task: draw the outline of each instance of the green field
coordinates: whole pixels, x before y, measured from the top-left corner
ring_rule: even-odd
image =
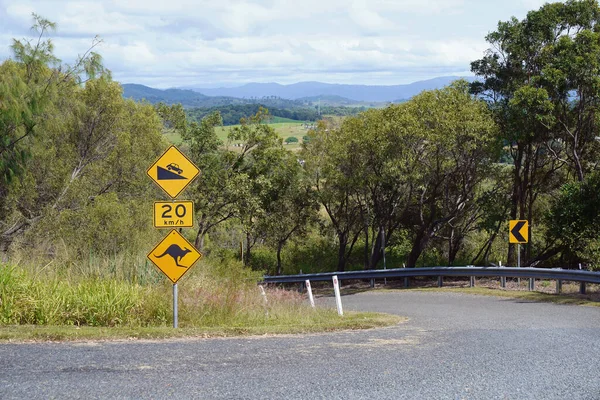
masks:
[[[283,140],[289,137],[295,137],[298,139],[298,143],[287,145],[286,143],[285,147],[294,150],[299,149],[301,145],[303,136],[307,135],[308,129],[303,128],[304,122],[287,119],[278,117],[274,117],[276,122],[271,123],[269,124]],[[230,131],[235,127],[241,125],[234,125],[230,126],[217,127],[216,132],[218,137],[223,143],[227,143],[227,137]],[[168,141],[178,146],[182,144],[182,140],[179,134],[173,130],[169,130],[164,133]],[[232,145],[239,143],[241,141],[232,141]],[[310,121],[309,124],[313,124]]]
[[[289,120],[290,122],[277,122],[269,124],[283,140],[289,137],[295,137],[298,139],[298,143],[287,145],[284,145],[290,149],[299,149],[302,142],[302,137],[308,134],[308,130],[303,127],[304,122],[299,121]],[[234,127],[240,125],[234,125],[232,126],[226,126],[217,128],[216,131],[220,140],[227,144],[227,135]],[[233,141],[232,144],[240,143],[238,141]]]

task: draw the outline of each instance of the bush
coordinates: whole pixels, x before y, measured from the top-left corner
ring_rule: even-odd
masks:
[[[299,142],[298,138],[294,137],[295,136],[291,136],[287,138],[286,137],[285,142],[286,144],[297,143]]]

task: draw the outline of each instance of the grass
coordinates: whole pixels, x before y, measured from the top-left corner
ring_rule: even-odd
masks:
[[[492,296],[517,299],[534,302],[546,302],[558,304],[582,305],[589,306],[600,307],[600,302],[592,300],[592,295],[562,294],[554,294],[524,291],[510,291],[478,287],[472,288],[421,288],[405,289],[403,290],[420,291],[455,292],[477,295]]]
[[[303,137],[307,135],[308,130],[303,128],[304,122],[279,117],[275,117],[274,122],[269,124],[283,140],[289,137],[296,137],[299,142],[285,146],[290,149],[295,150],[300,149]],[[164,133],[165,138],[171,143],[177,146],[182,146],[183,141],[180,135],[175,130],[166,130]],[[227,137],[229,133],[234,127],[240,125],[234,125],[230,126],[216,127],[216,132],[219,139],[225,143],[227,142]],[[239,143],[235,141],[231,144]]]
[[[179,281],[179,330],[172,329],[172,285],[165,279],[157,283],[140,284],[110,275],[97,276],[95,268],[90,268],[90,276],[85,273],[86,268],[80,267],[78,275],[65,275],[48,269],[41,271],[23,266],[0,266],[0,340],[69,340],[186,337],[198,337],[320,332],[343,329],[360,329],[391,325],[402,321],[399,317],[374,313],[350,313],[340,318],[334,309],[313,309],[306,304],[305,294],[268,287],[266,305],[256,283],[262,274],[245,268],[238,262],[228,259],[204,259]]]
[[[283,122],[276,122],[267,124],[272,127],[279,136],[284,140],[289,137],[296,137],[299,142],[284,146],[292,150],[299,149],[303,136],[307,135],[308,130],[303,128],[304,122],[291,120]],[[233,125],[231,126],[225,126],[216,128],[217,135],[222,142],[227,142],[227,136],[231,129],[238,125]]]
[[[34,325],[22,325],[0,326],[0,342],[47,341],[107,340],[125,340],[183,338],[231,337],[255,335],[296,334],[316,333],[343,330],[368,329],[389,326],[403,322],[405,318],[387,314],[360,312],[347,312],[340,318],[334,310],[306,310],[312,312],[313,316],[307,316],[305,322],[289,323],[281,323],[274,318],[264,325],[212,326],[181,326],[175,330],[171,326],[139,327],[122,326],[114,327],[102,327],[55,325],[46,326]]]

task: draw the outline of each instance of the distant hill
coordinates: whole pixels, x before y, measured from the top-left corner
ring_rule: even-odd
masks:
[[[208,96],[224,96],[242,98],[259,98],[273,96],[295,100],[319,96],[336,96],[359,102],[393,102],[397,100],[410,98],[424,90],[438,89],[447,85],[453,81],[462,78],[472,81],[474,77],[466,77],[446,76],[404,85],[365,85],[331,84],[319,82],[303,82],[287,85],[283,85],[275,83],[250,83],[239,87],[219,88],[206,88],[186,87]]]
[[[124,91],[123,96],[126,98],[131,98],[137,101],[140,101],[144,99],[151,103],[163,102],[168,104],[179,103],[185,104],[191,106],[201,106],[209,97],[191,90],[173,89],[162,90],[152,88],[138,84],[123,84],[122,86]]]
[[[131,98],[137,101],[145,100],[153,104],[160,102],[171,104],[181,103],[185,108],[207,108],[236,105],[259,104],[269,108],[289,108],[306,107],[305,103],[295,100],[284,99],[274,96],[270,96],[262,98],[241,98],[225,96],[207,96],[192,90],[186,89],[165,89],[167,90],[156,89],[138,84],[122,84],[124,98]]]
[[[305,103],[310,102],[316,102],[321,101],[321,103],[326,103],[349,104],[353,104],[359,102],[356,100],[350,99],[343,97],[335,95],[317,95],[315,96],[311,96],[298,98],[297,100]]]

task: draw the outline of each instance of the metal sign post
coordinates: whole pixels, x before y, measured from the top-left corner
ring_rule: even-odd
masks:
[[[387,269],[386,266],[385,247],[385,229],[383,228],[381,229],[382,237],[382,244],[383,262],[383,266],[384,270]],[[387,278],[384,278],[384,285],[387,285]]]
[[[529,243],[529,224],[528,220],[509,220],[509,243],[517,244],[517,267],[520,268],[520,244]],[[520,277],[518,277],[518,283],[520,288]],[[530,289],[532,285],[532,281],[530,279]]]
[[[520,262],[520,244],[517,244],[517,267],[519,268],[521,267]],[[519,276],[518,280],[519,288],[520,286],[520,278]]]
[[[178,328],[178,290],[177,281],[203,256],[181,233],[181,227],[193,227],[194,215],[194,203],[190,201],[177,201],[173,200],[200,174],[199,169],[180,151],[174,146],[170,146],[145,172],[173,201],[155,201],[153,209],[153,227],[158,228],[172,228],[165,238],[159,242],[147,256],[173,283],[173,328]],[[179,228],[179,233],[175,228]]]
[[[178,328],[178,288],[177,283],[174,283],[173,286],[173,328]]]

